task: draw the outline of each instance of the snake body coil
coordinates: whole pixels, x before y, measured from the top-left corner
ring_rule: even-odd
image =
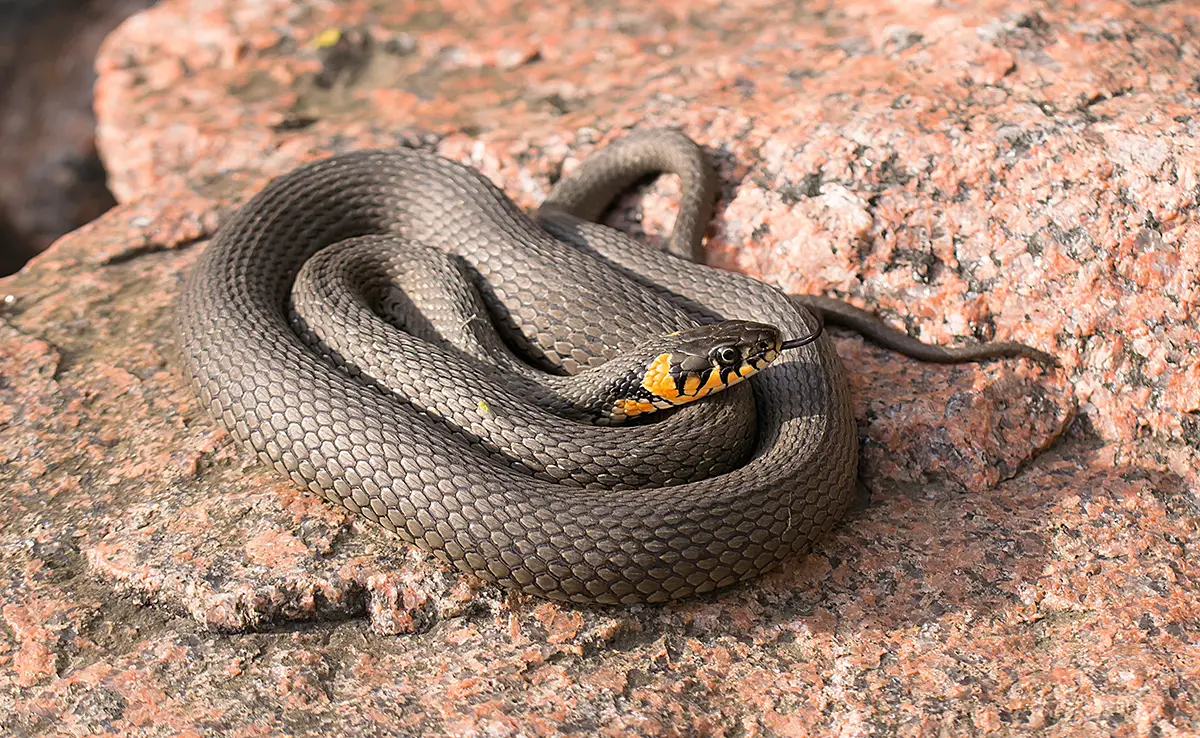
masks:
[[[412,338],[397,360],[383,355],[369,316],[343,317],[317,339],[293,328],[291,290],[307,259],[346,238],[386,236],[447,254],[461,267],[511,348],[546,369],[571,373],[606,362],[655,336],[723,319],[757,321],[793,338],[813,332],[814,317],[771,286],[649,248],[612,229],[591,222],[623,188],[647,173],[673,170],[684,177],[684,200],[671,243],[673,252],[693,252],[708,219],[714,184],[699,147],[677,132],[654,131],[633,135],[597,154],[557,187],[534,221],[478,172],[423,151],[354,151],[305,166],[272,182],[223,225],[191,273],[178,306],[182,358],[205,406],[243,443],[297,483],[379,523],[459,569],[539,596],[581,602],[622,603],[669,600],[715,589],[764,573],[806,546],[841,517],[853,486],[858,444],[843,368],[827,337],[783,355],[753,379],[647,425],[599,428],[523,409],[522,399],[498,386],[488,398],[457,392],[457,371],[425,366],[435,347]],[[390,391],[363,373],[373,363],[399,367]]]

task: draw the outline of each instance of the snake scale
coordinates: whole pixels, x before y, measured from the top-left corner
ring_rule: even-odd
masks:
[[[370,519],[464,572],[542,597],[585,603],[661,602],[713,590],[763,574],[807,547],[842,516],[853,489],[859,448],[844,368],[827,336],[790,351],[769,350],[770,366],[748,381],[644,421],[605,427],[552,413],[557,383],[584,382],[669,335],[720,328],[721,321],[749,321],[758,346],[819,331],[818,317],[858,329],[885,344],[935,360],[962,361],[1016,353],[1044,356],[1013,343],[949,350],[926,346],[886,329],[861,311],[829,298],[789,296],[760,281],[693,262],[712,211],[716,180],[701,148],[679,132],[657,129],[633,133],[588,158],[574,175],[562,179],[532,218],[475,170],[418,149],[354,151],[308,164],[271,182],[224,223],[192,270],[177,307],[182,361],[205,407],[241,442],[295,483]],[[617,195],[643,176],[664,172],[680,174],[684,195],[666,253],[594,222]],[[352,293],[324,290],[344,276]],[[521,393],[543,394],[540,406]]]

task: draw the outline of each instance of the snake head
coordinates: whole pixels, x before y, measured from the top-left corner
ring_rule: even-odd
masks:
[[[644,364],[638,384],[613,404],[607,420],[612,423],[695,401],[738,383],[756,374],[777,358],[782,347],[782,336],[777,328],[760,323],[728,320],[676,332],[655,340],[648,348],[653,357]]]

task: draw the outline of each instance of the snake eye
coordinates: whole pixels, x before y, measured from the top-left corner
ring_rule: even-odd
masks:
[[[723,346],[714,350],[712,355],[720,364],[728,366],[737,362],[740,358],[740,353],[734,348],[730,346]]]

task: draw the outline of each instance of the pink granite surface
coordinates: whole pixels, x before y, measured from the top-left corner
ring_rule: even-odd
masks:
[[[1200,436],[1194,273],[1200,254],[1196,209],[1200,4],[1095,2],[855,3],[304,3],[198,0],[165,3],[128,21],[106,43],[98,62],[99,144],[121,206],[58,244],[0,287],[0,480],[9,511],[0,525],[0,730],[19,735],[376,735],[1190,735],[1200,733],[1196,459]],[[724,185],[707,258],[795,290],[847,296],[928,341],[1019,339],[1060,356],[1064,368],[1052,373],[1025,361],[940,368],[902,359],[845,334],[836,343],[852,374],[863,450],[860,505],[814,552],[759,582],[667,608],[577,609],[520,597],[449,573],[378,529],[297,490],[246,455],[197,405],[176,370],[170,312],[182,279],[220,218],[272,176],[329,151],[400,143],[424,145],[481,169],[526,207],[539,202],[559,170],[635,125],[679,125],[714,154]],[[628,198],[611,221],[654,240],[671,224],[674,183],[666,180]]]

